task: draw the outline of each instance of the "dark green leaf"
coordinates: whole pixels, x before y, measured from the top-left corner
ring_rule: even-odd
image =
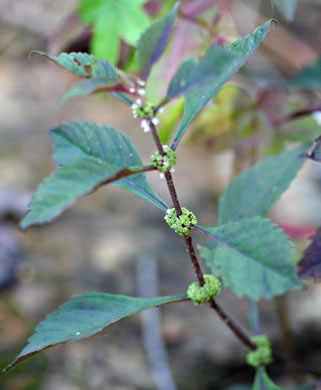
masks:
[[[170,12],[161,19],[151,24],[141,35],[137,45],[136,58],[138,63],[141,76],[143,80],[146,80],[148,77],[153,65],[158,61],[166,47],[170,34],[173,25],[177,14],[178,4],[176,4]]]
[[[153,307],[182,300],[186,296],[170,296],[151,298],[148,299],[93,292],[88,294],[74,297],[71,301],[62,305],[59,311],[49,314],[47,318],[37,326],[36,331],[29,339],[29,343],[16,358],[6,369],[7,370],[13,367],[21,361],[37,354],[43,350],[59,344],[72,342],[86,338],[93,335],[102,330],[107,326],[116,322],[123,318]]]
[[[265,367],[260,367],[256,370],[256,374],[253,386],[252,385],[252,390],[282,390],[284,389],[280,387],[275,384],[269,377],[266,372],[266,371]]]
[[[59,127],[51,131],[51,136],[53,140],[55,155],[55,159],[58,165],[66,164],[80,158],[93,155],[110,163],[118,169],[129,167],[140,167],[142,163],[130,138],[122,133],[104,125],[100,127],[94,123],[72,121],[66,124],[60,124]],[[120,186],[148,200],[161,209],[165,211],[169,207],[156,195],[147,182],[146,175],[142,173],[115,182],[114,185]]]
[[[286,19],[286,20],[291,21],[293,20],[297,4],[297,0],[272,0],[274,4],[280,11]]]
[[[28,212],[20,223],[20,227],[24,230],[31,226],[44,224],[52,221],[70,207],[75,200],[80,197],[93,192],[104,184],[108,184],[135,173],[135,168],[127,168],[119,169],[105,161],[99,158],[93,157],[85,157],[77,160],[61,167],[42,183],[39,186],[31,201]],[[137,170],[143,168],[141,165]]]
[[[174,77],[169,88],[169,96],[175,96],[179,91],[188,90],[188,85],[190,84],[189,88],[195,88],[194,93],[189,93],[185,96],[184,111],[184,115],[176,134],[173,145],[174,149],[175,148],[190,124],[195,117],[217,93],[233,74],[237,72],[239,69],[253,53],[266,36],[269,31],[271,19],[255,30],[250,34],[228,46],[222,48],[218,47],[212,47],[205,57],[197,64],[192,60],[186,61],[178,71]],[[203,70],[201,65],[204,61],[208,61],[208,68]],[[202,75],[197,72],[204,72],[204,80]],[[202,88],[198,90],[198,86],[204,84]],[[186,86],[182,85],[182,79]],[[195,73],[196,80],[193,79]]]
[[[112,89],[115,85],[115,83],[107,80],[103,78],[89,78],[80,81],[77,83],[69,90],[62,96],[61,101],[64,103],[69,99],[73,97],[80,96],[87,96],[92,94],[98,91],[108,91],[108,89]]]
[[[238,296],[245,296],[253,300],[261,298],[270,298],[276,295],[280,295],[290,289],[301,286],[296,274],[291,249],[291,244],[284,232],[268,220],[258,217],[254,217],[242,221],[211,228],[196,226],[192,230],[201,232],[216,241],[212,249],[200,246],[200,253],[213,274],[220,276],[225,287],[230,287]]]
[[[68,91],[64,95],[62,99],[63,102],[72,97],[79,96],[84,96],[89,95],[100,90],[108,91],[108,89],[112,91],[114,87],[119,85],[120,81],[118,77],[117,70],[109,61],[99,59],[96,63],[92,73],[92,77],[82,80],[75,85]]]
[[[33,51],[30,55],[37,54],[46,57],[47,59],[76,74],[83,77],[88,77],[90,74],[86,68],[87,67],[91,67],[96,61],[95,56],[85,53],[62,53],[57,56],[51,56],[44,52],[37,51]]]
[[[314,89],[321,90],[321,55],[315,62],[306,66],[301,70],[297,73],[295,75],[289,83],[291,86],[302,89]]]
[[[192,61],[188,59],[178,70],[171,81],[167,93],[167,98],[170,99],[182,95],[186,95],[192,93],[197,92],[204,87],[215,83],[222,74],[226,72],[226,66],[237,59],[238,55],[229,50],[227,46],[226,47],[212,46],[205,55],[198,63],[194,63],[191,67]]]
[[[90,0],[81,0],[79,8],[80,18],[84,23],[93,25],[93,29],[94,33],[92,38],[91,47],[94,54],[98,57],[107,59],[116,64],[119,55],[120,39],[124,39],[128,43],[132,45],[136,45],[140,35],[149,25],[149,19],[147,13],[142,9],[142,5],[148,0],[98,0],[94,1]]]
[[[79,197],[95,191],[101,185],[111,183],[122,187],[148,200],[164,211],[169,207],[155,194],[149,185],[144,173],[134,173],[143,169],[142,163],[130,138],[110,127],[104,125],[100,127],[94,123],[90,123],[85,122],[71,122],[67,124],[62,124],[57,128],[51,131],[57,165],[57,171],[53,174],[40,185],[32,200],[29,211],[21,223],[21,228],[25,229],[31,226],[49,222],[57,217]]]
[[[219,224],[223,224],[255,216],[264,216],[281,195],[288,187],[294,178],[304,162],[304,159],[299,157],[300,153],[306,148],[300,148],[293,150],[284,152],[277,156],[266,159],[256,164],[251,168],[232,181],[224,191],[219,201]]]

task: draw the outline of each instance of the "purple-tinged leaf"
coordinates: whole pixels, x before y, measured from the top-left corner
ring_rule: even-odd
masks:
[[[177,14],[178,4],[176,4],[168,14],[161,19],[151,24],[142,34],[139,40],[137,45],[136,58],[138,63],[141,76],[143,80],[147,80],[153,65],[158,61],[162,54],[165,49],[169,39],[170,33],[174,23]]]
[[[321,281],[321,226],[312,238],[310,245],[304,250],[303,256],[298,263],[298,273],[301,278],[306,279],[312,279],[316,281]]]

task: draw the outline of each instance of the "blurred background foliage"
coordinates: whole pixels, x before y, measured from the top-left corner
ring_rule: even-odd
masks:
[[[44,316],[73,295],[94,290],[132,295],[137,294],[135,263],[147,255],[158,265],[160,294],[182,294],[194,276],[179,242],[159,221],[162,217],[159,212],[128,194],[113,188],[83,199],[54,224],[41,229],[33,229],[23,235],[17,230],[17,222],[24,213],[34,188],[53,168],[51,148],[47,130],[62,121],[87,119],[107,123],[131,135],[143,160],[147,161],[154,148],[152,140],[143,135],[129,110],[111,97],[78,98],[62,106],[59,102],[60,96],[74,81],[74,77],[40,59],[27,60],[28,53],[35,48],[55,55],[62,51],[89,51],[112,62],[125,71],[136,72],[135,45],[140,34],[152,21],[165,14],[175,2],[171,0],[79,0],[28,0],[0,0],[0,173],[0,368],[4,367],[18,352],[35,326]],[[191,56],[200,57],[211,44],[228,44],[251,31],[268,18],[275,18],[278,22],[262,46],[237,76],[222,89],[215,99],[195,120],[179,150],[176,180],[181,201],[193,209],[205,225],[215,223],[217,198],[229,180],[258,160],[277,153],[298,142],[310,142],[321,133],[321,60],[321,0],[181,0],[179,18],[165,55],[153,70],[147,86],[148,100],[155,103],[164,95],[169,81],[179,64]],[[143,345],[139,316],[125,321],[87,341],[57,348],[28,361],[10,373],[0,376],[0,388],[5,390],[154,389],[155,385]],[[250,383],[254,372],[244,364],[244,350],[219,320],[206,310],[181,305],[164,308],[162,319],[162,336],[169,351],[169,362],[178,389],[223,389],[235,383]],[[321,289],[317,284],[300,292],[294,292],[283,298],[261,303],[262,327],[272,339],[275,348],[304,363],[319,368],[320,357]],[[297,259],[308,244],[308,238],[321,224],[320,194],[321,172],[318,163],[308,161],[297,179],[271,212],[271,217],[296,241]],[[183,100],[179,99],[169,105],[161,116],[160,131],[163,143],[171,139],[183,113]],[[225,291],[220,302],[248,331],[247,302]],[[291,387],[297,383],[313,381],[311,376],[273,364],[271,374],[278,384]],[[155,175],[150,178],[156,191],[166,200],[166,188]]]

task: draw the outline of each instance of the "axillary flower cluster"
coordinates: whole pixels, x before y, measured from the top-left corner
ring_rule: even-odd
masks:
[[[155,115],[155,107],[148,103],[144,104],[141,98],[138,98],[131,106],[132,112],[134,118],[141,118],[141,126],[146,134],[148,132],[151,130],[150,123],[156,126],[159,124],[159,119]],[[141,80],[138,81],[139,88],[137,89],[133,87],[129,88],[129,92],[133,93],[137,93],[139,96],[144,97],[146,93],[145,88],[145,82]],[[162,112],[164,108],[160,108],[158,112]]]
[[[257,335],[252,337],[251,336],[251,341],[255,343],[258,347],[253,351],[249,351],[247,355],[247,363],[252,366],[256,368],[260,366],[261,365],[266,365],[272,362],[272,353],[270,343],[268,339],[265,335]]]
[[[221,290],[221,283],[219,279],[213,275],[207,274],[204,277],[205,285],[201,286],[196,282],[190,284],[187,290],[187,295],[195,305],[200,305],[204,304],[215,296],[219,294]]]
[[[197,219],[194,213],[191,212],[187,209],[183,207],[181,210],[182,210],[182,214],[179,216],[177,216],[175,208],[169,209],[168,209],[164,218],[169,226],[177,233],[181,235],[189,235],[190,233],[190,227],[196,224],[197,224]]]
[[[160,178],[164,178],[164,174],[169,171],[172,173],[176,170],[174,170],[174,166],[176,163],[176,152],[173,150],[167,145],[163,145],[163,149],[164,153],[163,155],[157,151],[151,157],[151,165],[155,167],[159,172],[160,170]]]

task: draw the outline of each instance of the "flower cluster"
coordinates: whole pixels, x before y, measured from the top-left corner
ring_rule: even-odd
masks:
[[[161,155],[158,151],[154,153],[151,157],[151,165],[158,169],[163,174],[169,171],[174,173],[174,169],[173,166],[175,165],[176,161],[176,152],[173,150],[167,145],[163,145],[164,155]]]
[[[204,304],[215,296],[219,294],[221,289],[221,283],[218,278],[213,275],[204,275],[205,285],[201,286],[196,282],[190,284],[187,290],[187,295],[195,305],[200,305]]]
[[[149,132],[151,129],[150,125],[151,123],[156,126],[159,124],[159,119],[155,117],[154,116],[154,108],[153,106],[149,104],[143,105],[141,99],[137,99],[131,106],[134,118],[140,118],[141,120],[141,127],[143,128],[144,132]]]
[[[177,216],[175,208],[169,209],[168,209],[164,218],[169,226],[177,233],[181,235],[189,235],[190,233],[190,227],[193,225],[197,224],[197,219],[194,213],[191,212],[187,209],[183,207],[182,210],[182,214],[179,216]]]
[[[251,341],[255,343],[258,347],[253,351],[249,351],[247,355],[247,363],[252,366],[256,368],[260,366],[261,365],[266,365],[270,363],[272,359],[272,355],[270,343],[268,339],[265,335],[258,335],[251,337]]]
[[[137,88],[134,86],[133,86],[129,88],[129,92],[133,94],[138,94],[140,96],[145,96],[146,92],[145,87],[145,81],[141,80],[137,80]]]

